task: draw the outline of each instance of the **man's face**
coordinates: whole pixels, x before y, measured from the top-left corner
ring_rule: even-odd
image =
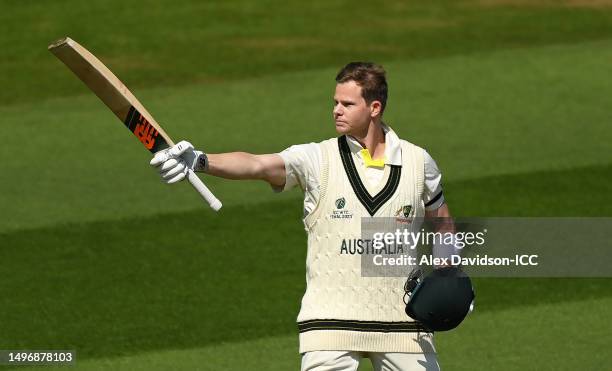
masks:
[[[376,109],[377,101],[373,102],[368,105],[362,95],[362,88],[354,81],[345,82],[337,84],[335,90],[333,115],[335,122],[336,131],[340,134],[346,134],[350,135],[363,136],[367,130],[373,116],[377,114],[379,110]]]

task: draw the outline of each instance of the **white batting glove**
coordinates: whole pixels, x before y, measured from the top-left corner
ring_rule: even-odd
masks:
[[[150,162],[150,165],[158,168],[163,181],[168,184],[172,184],[183,180],[189,170],[195,170],[198,165],[198,159],[202,156],[205,158],[199,162],[206,162],[206,158],[202,151],[195,150],[192,144],[187,141],[181,141],[172,147],[157,153]]]

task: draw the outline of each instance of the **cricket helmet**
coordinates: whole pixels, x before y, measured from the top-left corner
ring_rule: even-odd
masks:
[[[451,266],[435,269],[424,277],[418,269],[409,276],[404,288],[406,294],[404,298],[408,297],[405,310],[408,316],[420,322],[430,331],[446,331],[456,328],[463,320],[470,311],[475,295],[470,278],[458,267]]]

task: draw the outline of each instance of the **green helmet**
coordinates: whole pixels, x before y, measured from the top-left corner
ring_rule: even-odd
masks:
[[[470,278],[458,267],[451,266],[435,269],[423,279],[421,271],[417,270],[410,275],[404,288],[408,299],[405,310],[408,316],[420,322],[431,331],[446,331],[456,328],[471,310],[475,296]]]

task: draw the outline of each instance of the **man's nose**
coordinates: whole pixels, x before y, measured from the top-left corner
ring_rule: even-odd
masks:
[[[335,106],[334,107],[333,112],[334,116],[338,116],[342,114],[342,110],[340,105],[339,104]]]

